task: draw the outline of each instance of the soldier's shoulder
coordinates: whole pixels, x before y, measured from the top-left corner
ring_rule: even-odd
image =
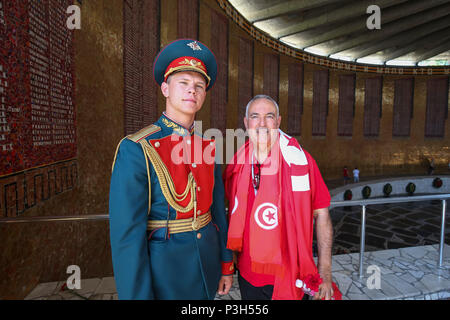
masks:
[[[127,136],[128,139],[132,141],[137,143],[143,139],[147,139],[151,138],[157,133],[161,131],[161,129],[158,125],[154,124],[152,124],[134,133]]]
[[[142,151],[142,147],[140,144],[150,137],[161,131],[160,127],[154,124],[152,124],[132,134],[126,136],[121,139],[116,148],[116,149],[113,161],[112,168],[114,170],[115,163],[120,150],[124,157],[129,159],[135,156],[142,157],[143,155]]]

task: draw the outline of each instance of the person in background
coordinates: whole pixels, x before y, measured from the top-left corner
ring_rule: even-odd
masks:
[[[344,166],[343,171],[344,185],[346,185],[350,180],[349,174],[347,166]]]
[[[435,169],[435,165],[434,158],[431,158],[429,165],[428,172],[429,175],[433,175]]]
[[[354,183],[360,182],[359,181],[359,176],[360,172],[358,168],[356,166],[355,169],[353,171],[353,177]]]

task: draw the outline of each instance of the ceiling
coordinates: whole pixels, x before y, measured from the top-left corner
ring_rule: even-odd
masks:
[[[341,60],[372,64],[397,65],[450,65],[450,0],[295,0],[282,1],[277,0],[228,0],[253,26],[286,44],[313,54]],[[380,29],[369,29],[366,21],[374,21],[374,10],[366,13],[368,6],[376,4],[380,10]]]

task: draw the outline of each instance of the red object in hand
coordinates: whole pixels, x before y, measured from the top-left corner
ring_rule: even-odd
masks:
[[[313,296],[319,291],[319,287],[322,283],[323,281],[319,274],[315,274],[310,274],[306,276],[304,280],[297,280],[296,286],[303,289],[304,293]],[[333,282],[332,281],[333,295],[332,300],[342,300],[342,294],[335,283]],[[325,297],[321,299],[325,301]]]
[[[311,290],[311,291],[318,292],[319,288],[319,286],[323,281],[319,274],[318,273],[314,275],[310,274],[309,275],[305,277],[304,282],[305,283],[307,288]]]

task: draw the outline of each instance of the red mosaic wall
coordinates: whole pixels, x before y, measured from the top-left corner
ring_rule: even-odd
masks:
[[[177,15],[177,38],[183,38],[198,39],[198,30],[199,0],[178,0],[177,5],[178,10]]]
[[[289,65],[288,78],[288,120],[288,133],[291,135],[301,135],[301,125],[303,110],[303,80],[304,76],[303,69],[303,64],[299,63],[293,63]]]
[[[445,135],[445,122],[448,117],[448,103],[449,81],[449,77],[431,79],[427,80],[427,96],[425,130],[425,137],[439,137],[443,138]]]
[[[73,1],[44,0],[38,1],[12,0],[0,0],[0,177],[28,169],[76,157],[76,126],[74,96],[73,32],[66,27],[67,14],[66,9]]]
[[[217,61],[218,69],[216,81],[210,91],[211,101],[211,115],[210,122],[211,128],[216,128],[225,133],[226,125],[227,110],[226,110],[228,98],[228,21],[225,16],[211,9],[211,49],[214,53]]]
[[[315,70],[313,78],[313,98],[312,131],[312,136],[326,136],[326,125],[328,113],[329,81],[329,70]]]
[[[382,114],[382,97],[383,77],[381,76],[379,77],[369,78],[365,80],[364,113],[364,119],[363,128],[365,137],[375,137],[379,136],[380,126],[380,121]]]
[[[279,92],[279,55],[272,54],[266,53],[264,56],[264,71],[263,90],[263,94],[267,95],[274,99],[278,104],[279,100],[278,98]]]
[[[413,104],[414,78],[408,79],[401,79],[395,80],[394,89],[395,87],[394,95],[393,118],[393,137],[409,137],[410,135],[411,118],[413,117]]]
[[[353,130],[353,121],[355,114],[355,86],[356,74],[348,74],[346,75],[339,75],[339,90],[338,113],[338,136],[352,136]]]
[[[238,63],[239,67],[238,80],[238,112],[237,123],[236,127],[244,129],[246,128],[242,119],[244,118],[247,104],[252,99],[253,95],[253,77],[254,73],[253,68],[253,58],[254,52],[253,41],[240,37],[239,40],[239,57]]]
[[[153,65],[154,59],[159,51],[160,42],[159,35],[159,20],[160,8],[158,0],[132,0],[124,2],[123,18],[124,18],[123,34],[124,40],[124,103],[125,109],[124,113],[125,131],[125,135],[131,134],[155,122],[158,118],[158,92],[159,88],[153,78]]]

